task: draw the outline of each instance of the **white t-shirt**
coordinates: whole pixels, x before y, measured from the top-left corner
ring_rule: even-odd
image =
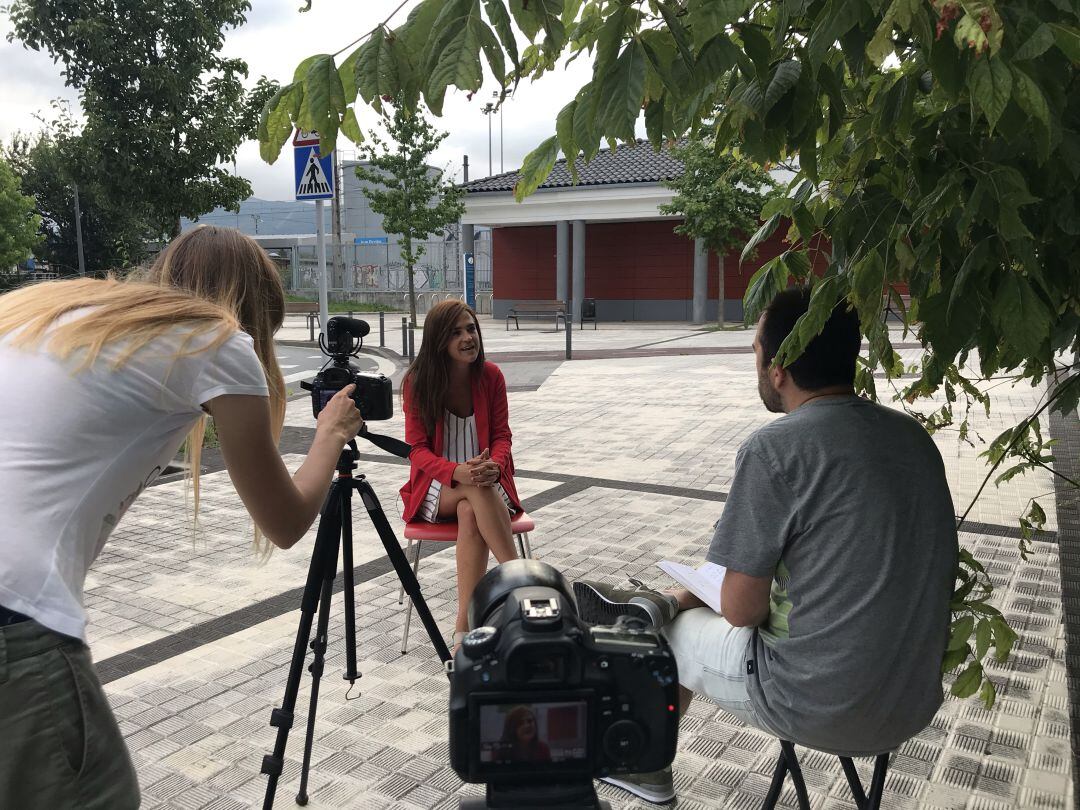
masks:
[[[174,332],[151,342],[115,371],[110,362],[123,348],[118,345],[107,346],[90,370],[74,373],[78,360],[62,361],[38,349],[12,348],[8,335],[0,339],[0,605],[23,614],[58,632],[85,639],[86,614],[83,605],[83,588],[87,571],[126,510],[175,455],[202,410],[201,405],[224,393],[269,396],[266,380],[249,335],[237,331],[216,349],[206,350],[212,335],[195,337],[193,348],[204,347],[199,353],[175,356],[190,328],[178,327]]]

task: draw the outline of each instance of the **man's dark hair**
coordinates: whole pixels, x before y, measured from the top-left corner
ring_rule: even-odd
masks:
[[[853,385],[855,376],[856,360],[861,346],[861,335],[857,313],[842,300],[835,307],[820,334],[813,338],[800,356],[786,367],[797,386],[806,390],[814,390],[841,385]],[[765,366],[771,365],[783,341],[791,332],[800,316],[809,309],[810,290],[806,288],[790,288],[779,293],[766,308],[759,338]]]

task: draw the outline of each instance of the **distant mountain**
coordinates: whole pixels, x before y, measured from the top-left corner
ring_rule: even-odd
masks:
[[[254,196],[242,202],[238,212],[217,208],[195,220],[181,219],[181,230],[185,231],[199,224],[210,224],[238,229],[244,233],[252,235],[283,235],[312,234],[316,232],[315,206],[312,202],[263,200]],[[332,230],[331,219],[331,206],[327,203],[324,207],[324,226],[328,233]]]

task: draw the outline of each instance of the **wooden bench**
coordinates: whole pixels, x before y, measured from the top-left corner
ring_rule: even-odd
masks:
[[[319,322],[319,304],[315,302],[301,301],[303,302],[286,302],[285,307],[285,314],[302,314],[306,315],[307,323],[309,330],[309,340],[315,341],[315,327]]]
[[[566,321],[566,305],[564,301],[557,300],[549,301],[520,301],[514,304],[508,311],[506,317],[506,331],[508,331],[510,318],[514,319],[516,329],[520,329],[518,318],[523,316],[540,318],[547,317],[553,317],[555,321],[555,330],[559,331],[559,320]]]

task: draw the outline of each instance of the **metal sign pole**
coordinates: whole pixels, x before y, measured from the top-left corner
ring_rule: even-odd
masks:
[[[318,199],[315,206],[316,214],[317,254],[318,258],[318,282],[320,317],[322,332],[326,332],[328,317],[328,301],[326,255],[326,238],[324,220],[324,200]]]

